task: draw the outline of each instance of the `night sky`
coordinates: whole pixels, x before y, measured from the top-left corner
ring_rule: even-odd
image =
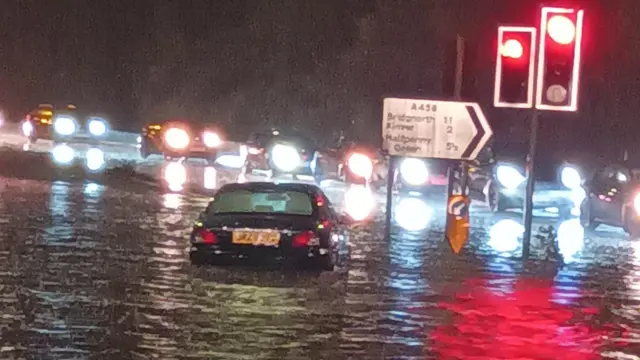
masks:
[[[256,127],[269,125],[292,126],[329,138],[342,129],[358,138],[379,143],[381,100],[384,96],[450,97],[455,33],[461,33],[468,41],[464,99],[480,102],[498,134],[497,141],[524,141],[526,135],[525,112],[491,109],[496,26],[500,23],[534,25],[538,1],[478,0],[318,0],[311,1],[289,0],[171,0],[3,0],[0,15],[0,105],[16,120],[41,101],[62,105],[71,101],[84,110],[107,113],[116,128],[137,129],[143,122],[172,117],[222,124],[238,137]],[[620,151],[619,143],[633,144],[640,128],[634,120],[640,109],[640,51],[640,3],[636,0],[576,1],[587,10],[584,67],[580,113],[573,115],[543,114],[543,137],[550,147],[580,151],[592,149],[613,154]]]

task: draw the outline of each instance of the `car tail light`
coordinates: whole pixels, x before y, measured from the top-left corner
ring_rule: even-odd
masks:
[[[207,244],[217,244],[217,237],[212,231],[205,229],[201,229],[199,233],[200,238],[202,243]]]
[[[317,239],[314,232],[312,231],[307,231],[299,234],[294,237],[292,243],[292,247],[297,248],[309,246],[314,245],[318,245],[317,243]]]

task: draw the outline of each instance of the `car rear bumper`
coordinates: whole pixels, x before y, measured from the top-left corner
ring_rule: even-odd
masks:
[[[317,246],[303,247],[299,248],[285,247],[274,247],[243,245],[214,245],[195,243],[191,243],[190,255],[192,259],[196,258],[202,261],[213,260],[219,257],[228,257],[232,258],[245,257],[251,259],[256,259],[285,260],[301,260],[307,258],[316,258],[328,254],[328,250]]]

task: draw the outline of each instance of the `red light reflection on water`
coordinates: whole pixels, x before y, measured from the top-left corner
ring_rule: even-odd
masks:
[[[553,281],[529,278],[522,278],[515,281],[512,292],[505,294],[497,294],[488,289],[484,281],[480,280],[466,281],[463,286],[468,290],[463,294],[458,293],[452,302],[440,302],[440,307],[449,310],[453,317],[448,325],[438,327],[431,335],[433,349],[441,359],[574,359],[584,360],[599,359],[598,350],[603,344],[604,328],[597,329],[589,324],[589,319],[598,315],[599,310],[594,308],[580,308],[558,304],[551,301],[554,289]]]

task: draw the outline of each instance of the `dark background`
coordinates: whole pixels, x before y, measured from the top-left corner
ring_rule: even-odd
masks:
[[[251,0],[3,0],[0,22],[0,105],[16,120],[41,101],[62,105],[70,101],[86,111],[106,112],[116,128],[137,130],[145,121],[175,117],[221,124],[239,138],[257,125],[291,125],[329,140],[341,129],[358,138],[379,143],[381,100],[385,96],[411,97],[450,96],[452,89],[455,33],[461,33],[468,41],[464,99],[480,102],[497,132],[497,142],[525,143],[527,112],[491,109],[496,34],[498,24],[535,25],[539,1],[514,0],[283,0],[273,1]],[[639,130],[635,119],[640,110],[639,88],[640,1],[632,0],[573,1],[587,10],[584,63],[579,114],[564,115],[551,113],[542,115],[544,148],[578,153],[592,151],[611,157],[620,153],[624,144],[634,145]]]

